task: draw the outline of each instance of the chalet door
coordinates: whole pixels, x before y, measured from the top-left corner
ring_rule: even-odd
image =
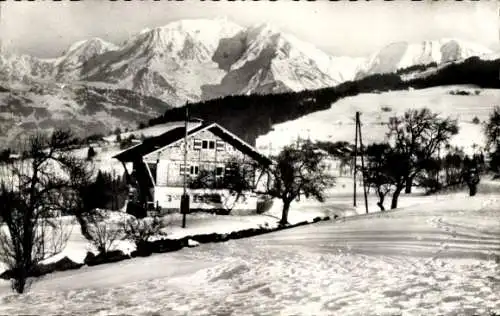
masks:
[[[167,186],[168,184],[168,171],[169,173],[168,167],[168,163],[165,161],[161,161],[157,163],[156,174],[156,185],[159,186]]]

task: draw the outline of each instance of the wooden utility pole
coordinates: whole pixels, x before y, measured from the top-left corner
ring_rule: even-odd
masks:
[[[187,140],[188,130],[189,110],[189,106],[186,102],[185,108],[186,112],[185,113],[185,123],[184,146],[184,163],[183,186],[183,194],[181,198],[181,205],[180,205],[182,216],[182,228],[186,228],[186,216],[189,209],[189,196],[187,193],[187,174],[188,170],[187,165],[187,149],[188,145]]]
[[[364,155],[364,150],[363,146],[361,128],[360,118],[360,114],[358,111],[356,114],[356,118],[358,127],[359,137],[360,149],[361,161],[362,171],[363,181],[363,185],[365,204],[365,209],[367,214],[368,214],[368,210],[367,191],[365,181],[365,176]]]
[[[355,132],[354,156],[353,161],[353,206],[355,207],[357,206],[357,202],[356,200],[357,196],[356,189],[357,191],[356,183],[357,163],[357,157],[358,137],[358,123],[357,125],[358,119],[358,112],[356,112]]]
[[[357,195],[356,189],[357,189],[356,179],[357,169],[358,145],[358,135],[359,137],[359,141],[361,160],[362,173],[363,185],[365,205],[366,213],[370,212],[368,211],[367,191],[365,181],[364,153],[362,139],[361,127],[360,118],[360,113],[356,111],[355,124],[355,138],[354,153],[354,157],[353,188],[353,206],[356,207],[358,202],[356,201]]]

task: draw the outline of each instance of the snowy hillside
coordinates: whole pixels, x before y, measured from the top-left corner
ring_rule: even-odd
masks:
[[[36,131],[49,131],[55,128],[71,128],[73,132],[82,137],[97,133],[105,133],[117,127],[135,129],[139,121],[145,121],[162,113],[170,106],[157,99],[140,95],[131,91],[98,88],[75,84],[61,85],[53,83],[37,83],[27,87],[15,89],[0,90],[0,147],[9,146],[11,141],[18,140],[20,135]]]
[[[419,43],[411,43],[403,42],[393,43],[384,47],[378,52],[369,57],[367,61],[362,66],[362,70],[357,74],[357,78],[372,74],[394,72],[400,69],[406,68],[417,65],[426,65],[432,63],[440,64],[465,59],[472,56],[481,56],[491,54],[491,50],[485,47],[469,42],[456,39],[443,39],[439,40],[425,41]]]
[[[25,295],[12,295],[9,282],[0,279],[0,313],[12,315],[21,313],[78,315],[89,314],[110,314],[211,315],[459,315],[490,315],[500,312],[499,242],[500,229],[497,223],[500,206],[497,183],[485,180],[480,186],[479,194],[472,198],[463,192],[434,196],[404,195],[402,201],[409,200],[401,210],[349,217],[239,240],[204,245],[179,251],[69,271],[53,273],[37,280]],[[301,202],[292,204],[290,216],[350,205],[352,196],[341,191],[330,195],[325,204]],[[64,253],[74,260],[82,261],[88,248],[75,226],[70,242],[73,247]],[[274,218],[261,215],[247,215],[237,219],[243,224],[271,222]],[[173,234],[194,230],[204,221],[188,215],[188,228],[183,230],[176,225],[171,227]],[[231,223],[233,216],[225,216],[223,222]]]
[[[452,139],[452,143],[469,151],[476,145],[484,146],[484,141],[481,124],[472,124],[472,119],[477,116],[481,122],[485,121],[500,98],[500,90],[494,89],[481,89],[470,86],[445,86],[419,90],[407,90],[378,93],[361,94],[353,97],[344,98],[333,104],[330,109],[313,113],[295,120],[273,126],[273,131],[257,138],[257,148],[265,153],[277,153],[284,145],[293,144],[298,138],[327,141],[346,141],[353,142],[355,129],[354,120],[356,110],[361,112],[362,130],[364,144],[384,140],[387,129],[386,124],[390,117],[403,114],[406,110],[427,107],[434,111],[446,116],[459,120],[460,133]],[[468,91],[471,95],[457,95],[452,93],[459,90]]]

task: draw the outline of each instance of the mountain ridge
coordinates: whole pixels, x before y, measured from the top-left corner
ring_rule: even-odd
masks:
[[[35,81],[52,80],[63,83],[76,82],[93,82],[102,83],[158,98],[174,106],[236,94],[262,94],[323,88],[372,74],[394,72],[402,68],[433,62],[441,63],[491,53],[489,49],[470,42],[451,38],[413,43],[402,42],[392,43],[367,57],[333,56],[294,36],[283,32],[269,23],[243,27],[225,18],[210,19],[189,19],[174,21],[162,26],[142,29],[119,45],[95,37],[73,43],[60,57],[47,59],[26,55],[7,58],[0,56],[0,81],[6,82],[15,81],[29,84]]]
[[[60,57],[44,59],[26,55],[0,54],[0,103],[0,119],[4,128],[0,132],[2,139],[14,139],[21,131],[69,124],[86,132],[102,132],[111,130],[121,125],[132,128],[137,122],[155,118],[173,107],[180,107],[187,102],[212,104],[217,102],[205,102],[229,96],[260,95],[296,92],[321,89],[337,86],[341,89],[363,89],[364,78],[380,74],[392,74],[402,69],[416,68],[404,76],[411,78],[423,78],[424,69],[436,69],[471,56],[485,56],[489,60],[498,55],[479,45],[456,39],[446,39],[416,43],[393,43],[365,58],[331,55],[269,24],[242,27],[226,19],[194,19],[173,22],[164,26],[141,30],[119,46],[96,37],[72,43]],[[315,99],[320,105],[299,99],[284,101],[289,106],[299,101],[301,109],[297,113],[306,113],[318,108],[324,108],[330,100]],[[381,81],[375,88],[393,87],[396,76],[399,81],[404,75],[377,76]],[[361,88],[349,83],[358,80]]]

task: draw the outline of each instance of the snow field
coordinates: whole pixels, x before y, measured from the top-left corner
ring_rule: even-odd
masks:
[[[259,137],[256,142],[257,148],[266,154],[271,152],[276,154],[283,146],[296,142],[298,138],[325,141],[344,141],[353,142],[355,129],[354,120],[356,110],[361,112],[362,133],[364,145],[384,141],[387,131],[387,123],[390,117],[403,115],[408,109],[416,109],[427,107],[443,116],[458,120],[460,130],[458,135],[452,138],[451,143],[456,146],[462,147],[468,152],[474,151],[473,144],[484,147],[485,141],[482,130],[482,124],[472,124],[473,118],[477,116],[481,122],[487,120],[495,105],[499,105],[500,95],[500,90],[494,89],[482,89],[471,86],[444,86],[419,90],[405,90],[380,93],[368,93],[342,99],[332,104],[330,109],[309,114],[298,119],[273,126],[273,130],[267,134]],[[469,91],[471,95],[453,95],[449,93],[458,90]],[[475,91],[479,91],[480,95],[475,95]]]
[[[436,196],[423,196],[417,193],[410,197],[401,196],[401,209],[382,213],[375,211],[371,214],[339,218],[333,221],[217,244],[206,244],[172,253],[155,255],[102,266],[51,274],[36,282],[28,294],[21,296],[10,294],[7,282],[0,283],[0,313],[12,314],[21,311],[25,313],[101,314],[224,315],[468,315],[500,312],[500,298],[497,294],[500,287],[500,226],[498,222],[500,207],[499,183],[486,180],[481,183],[478,196],[471,198],[464,192],[449,193]],[[323,209],[319,204],[316,209],[331,212],[337,206],[350,204],[352,197],[344,192],[332,192]],[[311,200],[292,204],[291,217],[316,211]],[[188,216],[188,229],[195,229],[197,221]],[[275,205],[267,214],[272,216],[279,208]],[[210,214],[198,219],[199,223],[208,220]]]

